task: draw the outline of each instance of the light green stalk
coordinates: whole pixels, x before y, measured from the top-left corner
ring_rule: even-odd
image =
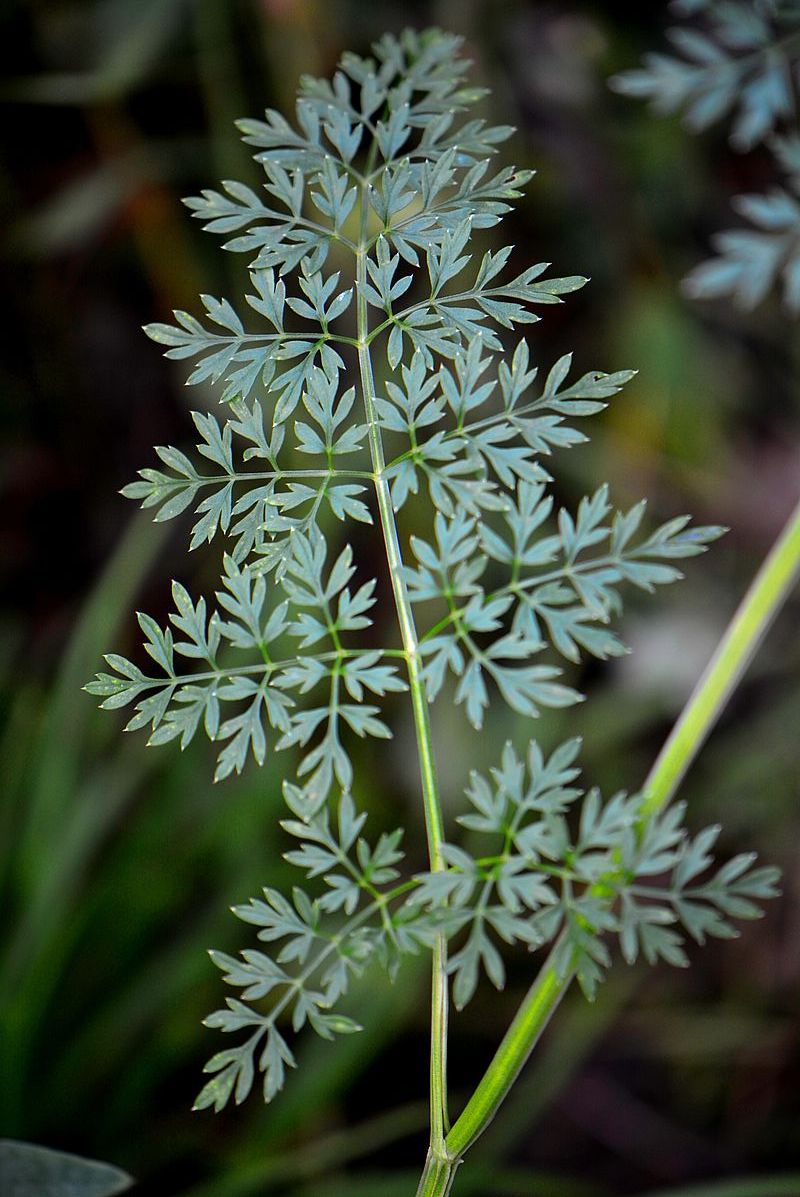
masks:
[[[800,570],[800,507],[799,503],[739,606],[716,651],[648,775],[643,788],[645,818],[651,817],[668,804],[748,665],[771,622],[789,594]],[[557,945],[550,953],[516,1015],[487,1070],[445,1140],[447,1155],[455,1166],[493,1118],[574,977],[571,973],[560,975],[554,964]],[[418,1192],[421,1197],[445,1197],[450,1189],[454,1167],[446,1172],[429,1158]]]
[[[665,743],[644,784],[644,812],[650,816],[670,801],[733,691],[744,673],[774,618],[792,589],[800,572],[800,504],[798,504],[754,579],[680,717]]]

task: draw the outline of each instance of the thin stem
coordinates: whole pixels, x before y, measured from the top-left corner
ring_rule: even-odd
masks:
[[[375,650],[371,649],[348,649],[341,646],[337,649],[317,654],[302,654],[279,660],[267,660],[254,665],[225,667],[221,666],[208,671],[185,674],[166,675],[158,678],[146,677],[137,679],[131,685],[137,685],[143,689],[171,685],[176,686],[221,678],[245,676],[256,674],[268,674],[297,664],[298,659],[311,660],[322,662],[346,659],[356,659],[363,656],[372,656]],[[405,649],[380,649],[381,657],[402,659],[406,659]]]
[[[312,329],[295,331],[287,331],[272,333],[234,333],[230,335],[209,333],[205,330],[205,341],[223,344],[257,341],[300,341],[307,342],[312,335]],[[352,337],[324,331],[318,339],[318,346],[327,341],[352,345],[357,344]]]
[[[550,582],[591,570],[601,569],[606,566],[619,564],[620,557],[608,554],[580,561],[571,562],[539,574],[533,574],[525,578],[513,580],[486,594],[486,604],[508,594],[519,594],[529,589],[535,589]],[[452,604],[450,612],[423,634],[421,641],[424,643],[439,634],[444,628],[457,621],[464,614],[466,607],[458,607]],[[627,551],[627,556],[635,557],[636,549]]]
[[[486,297],[502,296],[507,292],[507,287],[503,286],[479,289],[475,286],[465,291],[443,294],[438,291],[430,294],[427,298],[416,302],[398,312],[395,312],[370,332],[368,339],[370,343],[382,332],[395,323],[400,323],[412,314],[429,307],[436,308],[443,304],[455,304],[481,296]]]
[[[253,210],[253,219],[264,221],[270,220],[274,223],[258,226],[271,232],[279,232],[283,235],[292,231],[299,226],[322,234],[326,236],[334,236],[341,241],[355,252],[356,246],[338,231],[305,216],[289,211],[283,212],[277,209],[272,209],[263,204],[257,209]]]
[[[421,672],[418,637],[403,572],[403,562],[389,486],[385,476],[385,456],[375,409],[375,389],[371,359],[368,347],[369,325],[365,289],[367,281],[366,250],[369,204],[365,186],[361,189],[361,234],[357,265],[358,358],[379,515],[402,642],[406,655],[410,690],[418,749],[430,868],[435,871],[445,868],[442,853],[444,833],[433,750],[428,704]],[[440,933],[434,942],[432,968],[430,1083],[431,1119],[431,1153],[442,1156],[447,1123],[446,1058],[448,1007],[445,936]]]
[[[719,646],[645,781],[643,816],[650,819],[669,803],[770,625],[789,594],[800,571],[800,502],[746,593]],[[492,1120],[573,979],[573,972],[562,973],[555,967],[560,940],[549,954],[479,1084],[446,1138],[447,1155],[459,1160]]]
[[[333,468],[334,469],[308,469],[236,472],[214,475],[176,476],[168,481],[188,487],[235,482],[276,481],[306,479],[357,478],[372,481],[373,475],[371,471]]]
[[[472,436],[476,433],[503,423],[515,424],[518,418],[535,411],[547,410],[550,406],[545,397],[541,397],[516,409],[505,409],[475,421],[465,421],[462,411],[457,427],[445,430],[442,443],[462,439],[465,434]],[[419,446],[415,446],[394,457],[388,464],[388,468],[393,468],[413,456]],[[444,418],[447,412],[443,411],[440,418]]]

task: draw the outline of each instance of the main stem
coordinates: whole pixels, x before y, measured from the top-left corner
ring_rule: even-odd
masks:
[[[764,635],[800,573],[800,502],[763,564],[732,619],[716,651],[648,775],[644,785],[643,816],[651,818],[670,801],[748,665]],[[561,975],[554,966],[556,947],[550,953],[476,1089],[447,1136],[445,1144],[448,1156],[457,1162],[492,1120],[573,979],[573,974]],[[429,1187],[418,1192],[437,1196],[448,1193],[448,1188]],[[437,1178],[431,1174],[432,1185]]]
[[[416,1197],[448,1197],[452,1189],[455,1174],[460,1162],[445,1155],[436,1155],[431,1148],[428,1154],[424,1170],[418,1186]]]
[[[358,358],[377,501],[389,572],[407,666],[418,750],[429,860],[433,872],[445,868],[442,852],[444,833],[432,742],[428,702],[421,674],[419,644],[412,608],[403,573],[403,563],[388,481],[385,476],[385,461],[382,442],[374,407],[375,387],[368,341],[369,326],[364,287],[367,280],[367,228],[369,205],[366,189],[362,187],[360,244],[357,253],[357,278]],[[434,944],[432,958],[430,1067],[430,1159],[441,1162],[442,1169],[450,1170],[444,1144],[448,1128],[446,1068],[448,1009],[446,938],[439,933]],[[429,1192],[437,1195],[446,1193],[447,1189],[436,1188]]]

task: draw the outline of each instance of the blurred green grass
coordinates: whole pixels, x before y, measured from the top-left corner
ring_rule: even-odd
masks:
[[[241,283],[241,267],[192,225],[178,198],[225,176],[257,181],[230,124],[236,116],[290,103],[299,72],[327,73],[341,51],[408,22],[445,24],[466,36],[480,79],[494,89],[493,114],[520,129],[504,155],[540,170],[509,229],[521,252],[592,276],[592,285],[531,332],[532,349],[543,365],[574,346],[580,367],[640,368],[638,379],[595,424],[592,443],[557,463],[565,500],[607,476],[621,504],[648,492],[660,517],[688,510],[734,530],[681,586],[627,618],[635,656],[586,678],[593,699],[568,722],[556,712],[535,729],[546,743],[572,730],[584,734],[586,772],[605,787],[636,786],[798,487],[798,338],[773,305],[748,318],[683,301],[677,284],[723,216],[729,192],[758,181],[763,164],[733,158],[716,134],[699,141],[606,93],[604,78],[657,43],[661,8],[604,3],[350,3],[315,0],[10,0],[0,16],[6,134],[0,183],[8,287],[2,461],[5,602],[0,627],[0,708],[4,781],[0,798],[0,892],[6,917],[0,941],[0,1132],[111,1160],[144,1179],[143,1193],[205,1197],[378,1195],[413,1192],[425,1129],[425,970],[408,967],[392,989],[366,977],[352,1011],[368,1029],[335,1045],[309,1044],[301,1072],[273,1108],[253,1104],[216,1120],[188,1113],[208,1044],[199,1021],[220,997],[206,947],[237,948],[237,929],[226,908],[285,876],[278,829],[280,761],[216,789],[204,746],[149,753],[79,691],[106,649],[130,644],[134,605],[159,612],[172,572],[208,587],[214,571],[210,558],[185,559],[182,539],[137,517],[114,493],[150,458],[152,443],[189,437],[180,377],[138,333],[138,325]],[[758,1197],[799,1192],[798,1103],[798,664],[795,609],[787,611],[684,790],[697,818],[723,821],[726,847],[756,846],[786,869],[786,896],[766,922],[733,945],[716,945],[686,974],[620,972],[593,1009],[574,996],[560,1013],[509,1102],[457,1182],[463,1193]],[[457,1101],[488,1058],[531,972],[530,960],[515,960],[508,993],[484,996],[455,1023],[452,1070]],[[385,755],[359,761],[372,818],[380,826],[402,809],[415,826],[415,783],[404,726]],[[461,717],[443,706],[435,722],[449,806],[456,808],[464,774],[448,745],[463,740]],[[504,737],[529,731],[497,711],[475,748],[477,768],[490,762]],[[388,1077],[397,1105],[382,1109]]]

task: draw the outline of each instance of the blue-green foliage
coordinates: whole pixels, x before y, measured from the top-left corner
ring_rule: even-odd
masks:
[[[726,916],[753,917],[753,898],[772,894],[775,877],[734,862],[709,882],[694,883],[709,841],[689,842],[678,807],[641,832],[639,797],[618,796],[605,803],[574,788],[576,741],[545,757],[531,742],[526,769],[509,746],[491,780],[473,776],[464,827],[489,840],[489,856],[448,843],[444,870],[401,874],[400,829],[368,843],[353,795],[352,736],[389,737],[388,702],[408,687],[409,634],[382,639],[373,628],[376,581],[361,574],[351,549],[332,544],[337,522],[377,523],[379,494],[384,534],[398,534],[402,557],[391,580],[404,595],[429,704],[450,690],[477,728],[493,695],[526,716],[582,699],[562,675],[563,662],[619,656],[626,648],[611,627],[626,585],[649,591],[680,576],[674,562],[701,552],[720,529],[691,527],[686,516],[646,530],[644,504],[616,512],[604,486],[572,511],[556,509],[550,489],[550,456],[587,439],[575,422],[600,412],[633,372],[572,374],[569,354],[540,376],[525,340],[507,336],[586,280],[548,277],[546,264],[515,270],[509,248],[472,256],[471,234],[499,222],[531,173],[490,166],[491,154],[510,131],[464,115],[482,93],[464,85],[457,38],[436,32],[382,38],[370,60],[346,54],[332,82],[303,79],[293,127],[274,111],[239,126],[265,173],[260,193],[231,181],[188,202],[194,215],[251,261],[248,326],[230,301],[204,296],[205,321],[181,312],[147,330],[172,358],[195,360],[188,382],[217,384],[223,405],[220,416],[196,412],[197,454],[166,447],[125,491],[164,520],[192,510],[191,547],[217,540],[223,545],[223,572],[215,603],[194,599],[176,582],[168,627],[139,615],[153,672],[114,654],[89,688],[110,709],[134,705],[128,728],[150,727],[150,743],[187,742],[201,729],[219,746],[218,779],[273,751],[292,748],[297,773],[286,783],[288,858],[307,878],[288,898],[271,889],[236,912],[269,948],[212,957],[239,993],[208,1025],[244,1036],[211,1059],[198,1107],[243,1100],[260,1071],[267,1101],[279,1090],[294,1059],[281,1018],[329,1037],[359,1029],[338,1007],[352,979],[377,957],[391,974],[404,954],[426,948],[442,933],[454,939],[454,997],[459,1007],[469,1000],[482,968],[498,987],[505,978],[498,942],[536,948],[560,936],[560,968],[575,969],[590,994],[609,958],[604,933],[618,934],[625,958],[684,960],[673,922],[680,921],[694,938],[731,932]],[[641,880],[673,870],[662,889],[640,888]]]
[[[685,280],[686,291],[695,298],[732,297],[742,308],[756,307],[779,281],[788,310],[800,314],[800,134],[796,125],[800,92],[800,5],[791,0],[681,0],[672,7],[680,15],[701,17],[700,26],[675,26],[667,32],[677,54],[647,53],[641,69],[623,72],[612,80],[612,86],[624,95],[650,100],[656,113],[682,112],[688,128],[698,132],[727,116],[731,120],[730,143],[737,151],[748,151],[764,143],[785,176],[785,185],[763,193],[735,197],[732,207],[750,226],[717,233],[711,240],[718,256],[696,267]]]
[[[660,958],[680,967],[688,963],[676,923],[700,944],[709,936],[730,937],[736,934],[729,917],[758,917],[754,900],[776,895],[777,869],[752,867],[753,855],[739,856],[702,881],[696,880],[714,862],[709,852],[720,830],[713,826],[691,840],[683,826],[684,807],[679,803],[645,824],[641,816],[642,796],[621,793],[604,802],[596,789],[586,794],[573,784],[580,773],[575,764],[581,741],[571,739],[545,759],[536,741],[530,743],[525,763],[508,743],[490,780],[474,773],[467,794],[472,810],[457,821],[478,835],[483,851],[479,857],[456,845],[446,845],[447,872],[430,872],[418,878],[421,887],[407,900],[441,912],[447,928],[462,935],[460,948],[450,959],[455,1003],[460,1009],[473,995],[481,968],[500,989],[506,974],[498,943],[521,943],[533,949],[560,937],[557,966],[564,977],[575,968],[583,989],[591,998],[611,959],[603,933],[618,937],[624,958],[632,964],[641,952],[651,964]],[[569,818],[575,807],[581,809],[577,824]]]
[[[595,789],[587,795],[575,786],[579,740],[570,740],[546,759],[534,740],[523,763],[509,743],[490,779],[473,773],[467,795],[471,809],[457,821],[482,845],[481,855],[449,842],[444,849],[446,868],[400,879],[400,830],[380,836],[373,848],[361,834],[366,819],[347,792],[340,798],[335,821],[305,789],[287,783],[283,790],[292,815],[282,826],[300,844],[285,857],[323,887],[317,898],[296,887],[290,900],[271,888],[234,913],[257,927],[259,940],[276,945],[270,954],[247,948],[238,959],[213,951],[212,959],[241,994],[205,1021],[226,1032],[248,1032],[236,1045],[213,1056],[206,1069],[214,1074],[197,1099],[196,1107],[222,1108],[232,1093],[239,1102],[248,1094],[259,1067],[266,1101],[282,1086],[286,1065],[295,1066],[292,1052],[275,1022],[289,1012],[295,1033],[307,1023],[326,1038],[360,1029],[348,1016],[333,1011],[351,983],[376,958],[392,976],[403,956],[430,946],[441,930],[456,946],[449,962],[455,1004],[460,1010],[472,997],[482,971],[498,989],[506,982],[501,946],[519,944],[532,951],[558,940],[557,966],[564,976],[574,971],[590,999],[612,958],[603,936],[616,936],[624,959],[685,965],[684,935],[702,944],[709,937],[729,938],[738,934],[731,920],[760,917],[759,902],[777,894],[778,870],[753,866],[753,854],[737,856],[709,875],[718,826],[688,837],[680,804],[643,824],[640,795],[617,794],[605,803]],[[254,1004],[269,995],[273,998],[266,1012]],[[575,807],[581,809],[577,825],[569,818]]]

